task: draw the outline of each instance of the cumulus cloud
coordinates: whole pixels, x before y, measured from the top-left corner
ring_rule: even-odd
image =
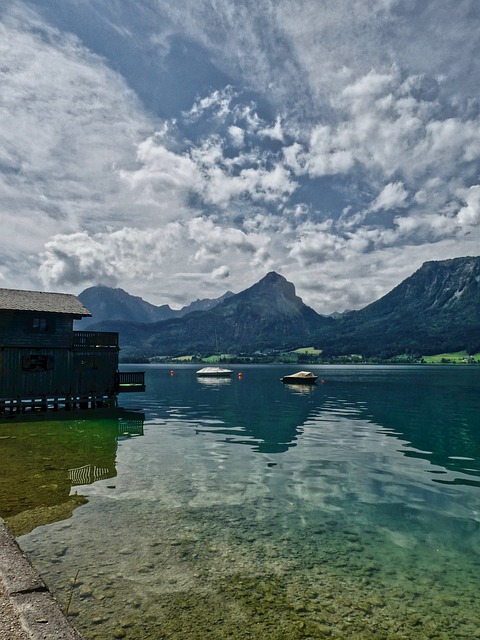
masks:
[[[230,276],[230,272],[229,268],[225,265],[223,265],[213,270],[211,274],[211,277],[216,280],[222,280],[226,279]]]
[[[463,197],[465,204],[458,212],[457,217],[458,223],[463,227],[471,227],[480,224],[480,185],[474,185],[463,192]]]
[[[265,137],[281,142],[284,142],[284,134],[282,125],[280,117],[277,117],[273,126],[262,128],[259,131],[259,135]]]
[[[49,285],[82,284],[86,282],[116,284],[126,279],[145,278],[149,280],[155,277],[163,262],[174,253],[181,237],[181,226],[177,223],[172,223],[161,229],[148,229],[142,230],[126,227],[116,231],[93,234],[82,232],[66,235],[58,234],[46,243],[44,259],[40,269],[40,274],[45,284]]]
[[[388,183],[374,201],[371,206],[371,211],[386,210],[405,206],[408,193],[401,182],[397,182],[393,183]]]
[[[354,148],[351,138],[348,135],[346,130],[336,129],[328,125],[319,125],[313,129],[310,137],[309,146],[309,151],[305,154],[303,164],[308,174],[314,177],[346,173],[352,169],[355,163]]]
[[[168,149],[162,137],[154,134],[138,144],[136,151],[136,167],[128,170],[122,169],[118,171],[118,175],[123,184],[128,187],[129,197],[150,210],[153,219],[173,220],[192,214],[187,203],[192,194],[203,190],[203,180],[200,168],[188,153],[175,152]],[[146,217],[144,212],[142,220]]]
[[[245,2],[221,0],[214,2],[142,0],[136,21],[126,4],[97,5],[95,17],[99,35],[86,35],[67,14],[55,27],[56,14],[43,15],[17,0],[0,8],[0,49],[2,84],[0,95],[0,213],[3,235],[0,241],[0,278],[14,286],[35,285],[79,288],[100,281],[118,284],[154,302],[190,301],[201,293],[208,297],[220,295],[226,281],[238,292],[273,268],[290,278],[306,301],[322,312],[361,306],[381,295],[425,260],[477,253],[480,239],[480,109],[475,92],[480,73],[473,54],[480,19],[469,2],[446,0],[448,15],[426,5],[385,0],[296,0]],[[190,87],[176,66],[184,52],[194,50],[197,71],[206,75],[205,90]],[[182,108],[165,118],[161,83],[153,84],[163,72],[182,96]],[[105,48],[99,41],[113,29],[117,37]],[[82,8],[88,20],[89,2]]]
[[[222,119],[226,117],[231,110],[231,104],[232,98],[235,94],[232,87],[228,86],[221,90],[216,90],[206,96],[197,99],[189,111],[183,113],[184,119],[194,121],[200,118],[208,111],[214,113],[218,118]]]
[[[243,146],[245,133],[242,128],[235,125],[231,125],[228,129],[228,133],[230,134],[234,146],[240,147]]]
[[[405,186],[430,179],[433,173],[445,178],[451,174],[452,163],[464,163],[468,175],[471,171],[469,164],[480,156],[480,118],[439,117],[438,105],[426,102],[413,96],[398,69],[394,68],[387,73],[379,74],[371,72],[347,85],[339,95],[332,97],[331,104],[340,120],[339,124],[321,124],[313,128],[308,143],[289,151],[290,165],[300,167],[314,177],[349,172],[355,167],[374,173],[380,172],[389,183],[391,176],[400,175]]]
[[[243,271],[249,273],[248,264],[254,268],[263,266],[259,262],[265,257],[270,240],[268,234],[252,231],[247,233],[233,227],[221,226],[206,218],[194,218],[185,222],[172,222],[161,228],[142,229],[127,227],[114,231],[96,233],[80,232],[72,234],[56,234],[46,245],[39,273],[43,283],[48,288],[63,288],[73,285],[82,287],[100,282],[112,286],[121,285],[131,292],[152,299],[152,288],[158,292],[154,302],[163,303],[174,300],[185,303],[192,300],[193,293],[184,271],[186,265],[196,266],[197,274],[193,279],[206,278],[203,266],[209,268],[211,282],[215,285],[204,295],[221,295],[225,291],[217,289],[221,282],[232,276],[232,268],[225,265],[224,261],[226,257],[234,263],[233,272],[236,276]],[[170,272],[173,283],[163,277],[164,272]],[[259,277],[264,276],[263,272],[258,270]],[[244,282],[251,284],[247,277]]]
[[[214,134],[206,137],[196,144],[181,152],[171,150],[166,147],[163,137],[154,135],[139,144],[137,148],[137,167],[132,170],[121,170],[120,175],[141,198],[153,202],[166,199],[185,202],[193,193],[207,204],[225,208],[231,201],[247,198],[253,201],[282,203],[297,189],[297,183],[292,177],[290,170],[275,155],[265,151],[240,150],[234,155],[227,147],[227,141]],[[244,147],[244,130],[232,124],[227,130],[236,147]]]
[[[198,247],[194,257],[197,262],[206,262],[221,256],[226,252],[232,255],[231,251],[236,251],[242,254],[252,256],[260,249],[269,243],[269,239],[263,234],[253,232],[247,233],[234,227],[227,227],[215,224],[213,220],[205,218],[194,218],[187,223],[186,228],[190,239]]]

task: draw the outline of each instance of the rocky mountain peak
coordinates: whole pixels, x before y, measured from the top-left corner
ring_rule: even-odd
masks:
[[[295,286],[283,276],[273,271],[266,274],[261,280],[239,295],[245,294],[248,296],[260,296],[266,301],[274,299],[278,302],[283,299],[296,306],[301,307],[305,306],[301,298],[297,296]]]

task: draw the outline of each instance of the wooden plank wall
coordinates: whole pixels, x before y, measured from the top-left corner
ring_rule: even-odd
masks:
[[[0,347],[4,346],[35,347],[70,347],[72,343],[73,321],[72,317],[52,313],[18,312],[2,311],[0,314]],[[41,330],[34,328],[34,318],[44,318],[46,321],[46,328]]]
[[[112,350],[81,351],[66,349],[32,348],[24,348],[2,347],[0,351],[0,398],[29,398],[37,396],[48,396],[102,394],[114,395],[115,377],[118,366],[118,350]],[[46,356],[51,367],[45,371],[41,370],[26,371],[24,357]]]

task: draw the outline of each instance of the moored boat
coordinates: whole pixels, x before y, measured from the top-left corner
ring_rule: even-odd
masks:
[[[294,384],[314,384],[318,377],[311,372],[304,371],[300,371],[300,372],[282,377],[281,380],[283,383]]]
[[[229,369],[218,367],[206,367],[201,369],[196,372],[197,376],[208,377],[229,377],[232,375],[233,371]]]

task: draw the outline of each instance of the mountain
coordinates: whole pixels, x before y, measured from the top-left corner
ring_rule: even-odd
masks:
[[[86,289],[78,295],[78,298],[91,313],[93,317],[83,319],[76,325],[79,329],[83,330],[92,325],[102,321],[115,320],[143,323],[149,323],[159,321],[173,316],[174,312],[168,305],[158,307],[147,302],[141,298],[130,294],[120,288],[113,288],[102,285],[97,285]]]
[[[343,354],[381,355],[385,357],[403,353],[432,354],[466,349],[470,352],[480,352],[480,257],[466,257],[448,260],[424,263],[421,268],[383,297],[358,311],[349,312],[336,320],[334,332],[320,331],[315,338],[326,353]]]
[[[228,291],[218,299],[207,299],[197,300],[179,310],[173,310],[168,304],[157,306],[147,302],[140,297],[134,296],[119,288],[113,288],[102,285],[97,285],[86,289],[77,297],[93,316],[82,320],[75,327],[81,330],[89,329],[92,325],[105,321],[122,321],[138,323],[152,323],[175,317],[182,317],[194,311],[211,309],[234,293]]]
[[[190,311],[186,315],[168,318],[148,324],[121,320],[96,323],[91,327],[99,330],[119,332],[123,354],[164,355],[223,353],[252,353],[265,350],[285,350],[310,345],[322,350],[324,356],[354,354],[387,358],[399,354],[429,354],[463,350],[473,353],[480,351],[480,257],[466,257],[436,262],[427,262],[417,271],[384,296],[361,310],[325,317],[304,304],[296,294],[294,285],[275,272],[270,273],[257,283],[236,295],[229,294],[211,308]],[[80,298],[87,308],[91,308],[86,300]],[[183,309],[192,309],[197,303]]]
[[[213,308],[228,298],[234,295],[232,291],[228,291],[220,297],[215,299],[198,299],[188,305],[177,311],[173,311],[176,317],[182,317],[194,311],[205,311]]]
[[[192,312],[181,318],[168,319],[148,325],[125,322],[104,322],[94,325],[97,330],[119,331],[121,346],[143,351],[146,355],[186,353],[232,352],[236,353],[245,352],[252,353],[258,349],[292,348],[305,344],[321,327],[333,324],[334,320],[323,317],[302,302],[301,298],[296,295],[294,285],[275,272],[271,272],[251,287],[238,294],[230,296],[210,310]]]
[[[240,293],[231,297],[213,310],[210,317],[219,328],[225,329],[222,341],[225,347],[240,347],[240,351],[267,348],[274,348],[276,344],[285,345],[295,345],[306,340],[320,327],[331,322],[303,303],[302,299],[296,295],[295,287],[282,276],[274,272],[270,272],[257,283]]]

